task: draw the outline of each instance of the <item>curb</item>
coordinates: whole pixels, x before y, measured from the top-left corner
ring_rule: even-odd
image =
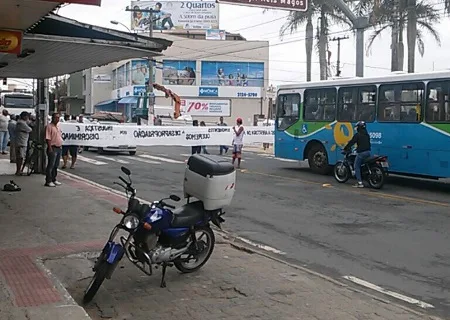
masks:
[[[342,281],[335,279],[324,274],[319,273],[308,268],[288,262],[249,245],[239,239],[240,237],[228,231],[222,230],[214,226],[213,227],[214,231],[221,235],[226,243],[228,243],[232,248],[246,252],[250,254],[256,254],[279,263],[283,264],[306,273],[312,276],[320,278],[333,284],[347,289],[363,295],[378,301],[398,307],[398,308],[411,313],[424,319],[433,320],[443,320],[445,319],[435,316],[429,315],[401,304],[396,302],[393,300],[389,300],[357,288]],[[89,180],[68,172],[60,172],[75,180],[76,179],[114,194],[125,198],[125,195],[118,191]],[[136,197],[139,201],[148,203],[150,201]]]

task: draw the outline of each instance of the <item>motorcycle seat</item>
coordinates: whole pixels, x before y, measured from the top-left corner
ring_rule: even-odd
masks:
[[[175,228],[190,227],[203,220],[204,216],[204,209],[202,201],[197,201],[185,205],[174,210],[173,213],[173,219],[171,225]]]
[[[378,158],[378,156],[370,156],[370,157],[365,159],[364,162],[364,163],[368,163],[372,162]]]

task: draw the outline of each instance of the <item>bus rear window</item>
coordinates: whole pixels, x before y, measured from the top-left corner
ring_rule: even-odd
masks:
[[[279,94],[277,102],[277,130],[285,130],[299,120],[300,99],[301,100],[300,94]]]
[[[434,81],[428,83],[427,97],[426,116],[426,121],[431,123],[436,122],[450,123],[450,81]]]

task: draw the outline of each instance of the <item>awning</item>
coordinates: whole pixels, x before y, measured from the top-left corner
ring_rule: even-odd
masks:
[[[115,104],[117,100],[115,99],[111,100],[107,100],[99,103],[94,106],[94,107],[103,106],[109,105],[111,104]]]
[[[120,102],[117,103],[122,104],[137,104],[139,98],[134,96],[128,96],[130,97],[125,97],[118,101]]]

